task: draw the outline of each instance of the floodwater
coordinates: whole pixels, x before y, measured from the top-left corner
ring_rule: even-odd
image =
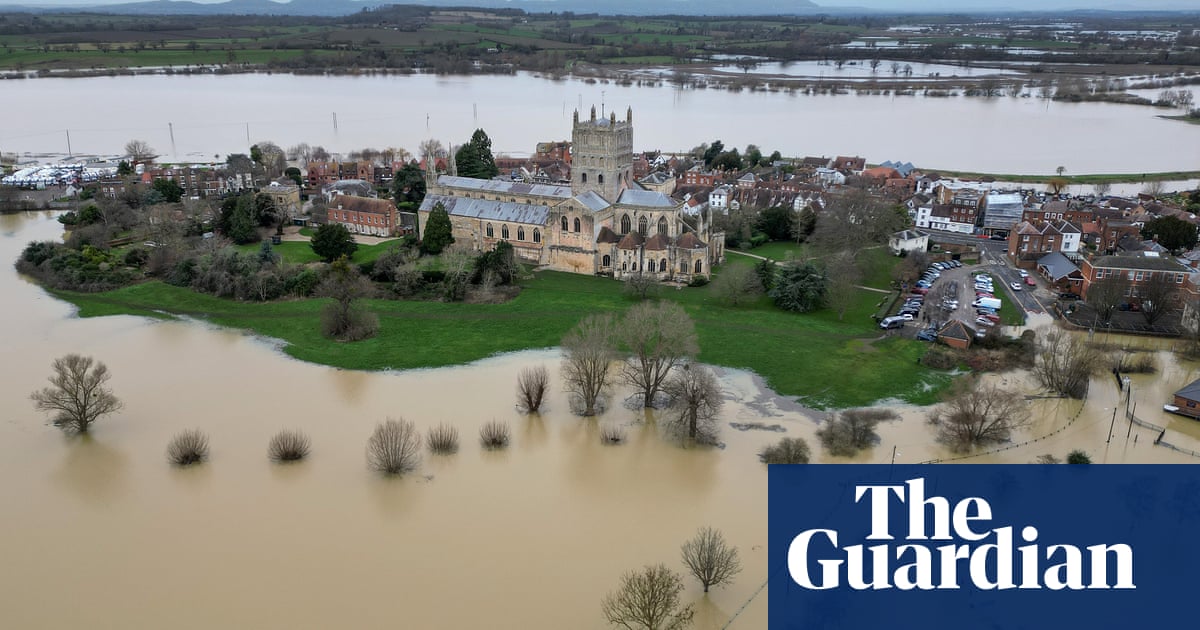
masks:
[[[49,212],[0,216],[0,334],[5,360],[0,363],[0,543],[0,627],[29,629],[86,626],[130,628],[604,628],[598,603],[625,570],[660,561],[679,569],[678,546],[701,526],[719,527],[740,551],[745,568],[735,584],[704,596],[690,580],[683,600],[697,604],[697,629],[766,627],[767,474],[754,454],[782,435],[803,436],[813,445],[818,462],[836,461],[821,453],[813,436],[820,416],[770,392],[750,373],[720,370],[728,401],[721,421],[725,448],[684,450],[664,440],[644,414],[616,404],[596,421],[573,417],[555,383],[544,415],[524,418],[512,409],[515,376],[522,367],[541,364],[557,370],[556,350],[525,352],[449,369],[387,373],[342,371],[292,360],[267,341],[196,322],[163,322],[125,316],[80,320],[69,307],[15,274],[10,264],[27,240],[55,238],[60,229]],[[1128,439],[1119,419],[1110,445],[1105,443],[1117,388],[1100,376],[1080,418],[1067,426],[1080,403],[1036,400],[1034,436],[1068,427],[1047,440],[973,461],[1023,462],[1080,447],[1108,462],[1200,462],[1153,443],[1154,432],[1136,428]],[[52,359],[70,351],[91,355],[109,364],[113,388],[127,407],[97,424],[89,439],[66,438],[33,410],[27,394],[42,385]],[[457,425],[464,439],[458,455],[426,458],[417,475],[383,480],[365,469],[363,447],[372,427],[389,416],[410,419],[423,429],[443,421]],[[952,456],[932,440],[921,408],[900,407],[904,420],[882,427],[882,444],[854,459],[865,462],[911,462]],[[1163,351],[1164,374],[1132,379],[1139,415],[1156,423],[1165,394],[1196,376],[1195,366],[1179,366]],[[195,426],[211,436],[212,461],[190,470],[172,469],[163,451],[171,434]],[[300,428],[313,438],[313,456],[300,464],[275,466],[264,456],[268,438],[280,428]],[[511,424],[514,444],[504,452],[483,452],[474,439],[480,425],[494,418]],[[602,446],[597,436],[600,423],[625,424],[630,439],[622,446]],[[1200,432],[1191,421],[1170,417],[1170,441],[1200,443]],[[778,425],[786,432],[734,430],[730,422]],[[1012,386],[1035,390],[1016,375],[1004,375]]]
[[[514,76],[302,76],[283,74],[53,78],[4,81],[5,111],[0,123],[0,145],[6,153],[59,154],[70,151],[77,155],[117,155],[130,138],[146,140],[167,161],[204,161],[247,150],[251,143],[270,139],[284,147],[303,142],[345,152],[368,147],[403,147],[415,152],[421,140],[433,137],[445,143],[463,143],[477,126],[487,130],[496,151],[528,155],[536,142],[570,138],[572,111],[587,112],[592,105],[624,115],[627,106],[635,111],[635,150],[683,151],[718,138],[731,148],[753,144],[788,155],[863,155],[873,162],[911,162],[923,168],[998,173],[1052,174],[1060,164],[1071,173],[1147,173],[1194,168],[1200,164],[1200,126],[1157,118],[1158,109],[1106,103],[1059,103],[1030,98],[985,98],[875,95],[805,95],[799,92],[677,89],[664,82],[652,87],[573,79],[554,80],[520,72]]]

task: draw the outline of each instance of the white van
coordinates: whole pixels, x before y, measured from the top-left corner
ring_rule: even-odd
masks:
[[[907,320],[903,317],[895,316],[887,317],[882,320],[878,326],[882,329],[895,329],[902,328]]]

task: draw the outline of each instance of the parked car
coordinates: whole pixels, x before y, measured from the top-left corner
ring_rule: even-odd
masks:
[[[952,260],[951,263],[955,268],[960,268],[964,265],[963,264],[960,260]]]
[[[1078,295],[1070,292],[1059,293],[1059,300],[1077,300],[1081,298]]]
[[[975,322],[980,325],[984,326],[991,327],[995,325],[995,323],[985,317],[981,316],[976,318]]]
[[[923,341],[931,342],[936,341],[937,337],[937,333],[936,329],[924,329],[916,335],[916,339]]]
[[[1019,275],[1023,278],[1025,278],[1029,277],[1029,273],[1025,270],[1018,270]]]
[[[887,317],[880,322],[879,327],[883,329],[893,329],[902,328],[906,320],[901,317]]]
[[[928,294],[929,288],[919,286],[911,290],[913,293],[921,295]]]
[[[1003,241],[1007,240],[1007,236],[1005,236],[997,234],[990,235],[990,239],[993,240]]]
[[[1022,287],[1020,283],[1015,282],[1011,282],[1009,286],[1014,291],[1021,291]]]
[[[985,314],[980,314],[979,316],[987,319],[995,323],[999,323],[1001,318],[997,315],[992,313],[987,313]]]
[[[1025,277],[1024,275],[1024,281],[1028,286],[1032,287],[1036,287],[1036,283],[1034,279],[1030,276],[1026,275]]]

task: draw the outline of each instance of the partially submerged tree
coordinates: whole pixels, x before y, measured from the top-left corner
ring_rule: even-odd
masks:
[[[268,448],[268,455],[270,460],[279,463],[299,461],[307,457],[310,451],[311,443],[307,435],[297,430],[282,430],[271,438]]]
[[[699,349],[694,324],[684,309],[674,301],[641,302],[628,310],[618,328],[621,341],[629,353],[621,367],[621,375],[625,383],[637,388],[644,408],[654,406],[656,398],[673,369],[681,365],[696,355]]]
[[[169,462],[178,467],[185,467],[201,463],[208,459],[209,451],[208,438],[204,433],[197,429],[183,431],[175,435],[168,444],[167,455]]]
[[[732,583],[733,577],[742,570],[736,547],[728,545],[720,531],[707,527],[700,529],[695,537],[685,542],[681,549],[682,561],[691,573],[701,584],[705,593],[709,592],[710,587],[723,585]]]
[[[1067,454],[1066,464],[1091,464],[1092,461],[1089,455],[1084,451],[1076,449]]]
[[[719,382],[709,369],[697,364],[685,363],[663,384],[663,391],[669,396],[671,413],[668,417],[669,426],[677,433],[691,442],[706,443],[715,443],[717,430],[716,419],[724,403],[722,391]]]
[[[54,413],[51,423],[69,432],[87,433],[93,423],[103,416],[120,410],[124,404],[105,386],[111,376],[105,364],[77,354],[69,354],[54,360],[52,364],[53,373],[48,379],[52,386],[31,393],[31,398],[38,410]]]
[[[898,419],[898,414],[891,410],[878,408],[867,408],[863,409],[851,409],[839,412],[832,417],[817,431],[817,435],[826,449],[834,456],[850,456],[865,448],[873,446],[878,440],[876,429],[879,423]]]
[[[624,574],[618,590],[605,596],[602,602],[602,611],[608,623],[629,630],[682,630],[691,624],[694,613],[692,605],[680,605],[680,594],[684,589],[681,577],[663,565],[659,564]]]
[[[807,464],[810,460],[810,449],[806,441],[802,438],[793,438],[785,437],[775,444],[763,448],[759,454],[759,460],[766,464]]]
[[[367,463],[371,469],[386,475],[399,475],[414,471],[421,463],[421,437],[412,421],[388,419],[385,423],[377,425],[368,442],[366,453]]]
[[[937,407],[929,416],[929,422],[938,428],[938,440],[959,451],[966,451],[978,446],[985,446],[1008,441],[1013,431],[1027,425],[1030,420],[1030,414],[1022,396],[1016,392],[1004,390],[994,385],[986,385],[979,383],[977,378],[966,377],[959,380],[946,396],[945,402]]]
[[[1043,387],[1053,392],[1074,398],[1081,399],[1085,397],[1091,376],[1100,364],[1102,358],[1100,352],[1082,338],[1060,329],[1053,329],[1037,336],[1034,361],[1033,372]]]
[[[610,369],[617,356],[614,340],[615,336],[615,320],[611,314],[594,314],[586,317],[563,338],[562,345],[564,355],[562,373],[566,390],[571,393],[581,415],[588,416],[597,414],[599,398],[609,384]]]
[[[548,385],[548,372],[544,365],[522,369],[518,377],[518,398],[517,407],[524,413],[537,413],[542,405]]]

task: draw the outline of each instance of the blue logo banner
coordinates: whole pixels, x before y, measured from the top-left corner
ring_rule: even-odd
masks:
[[[774,465],[769,467],[769,626],[772,630],[869,629],[1071,629],[1200,627],[1200,465]]]

